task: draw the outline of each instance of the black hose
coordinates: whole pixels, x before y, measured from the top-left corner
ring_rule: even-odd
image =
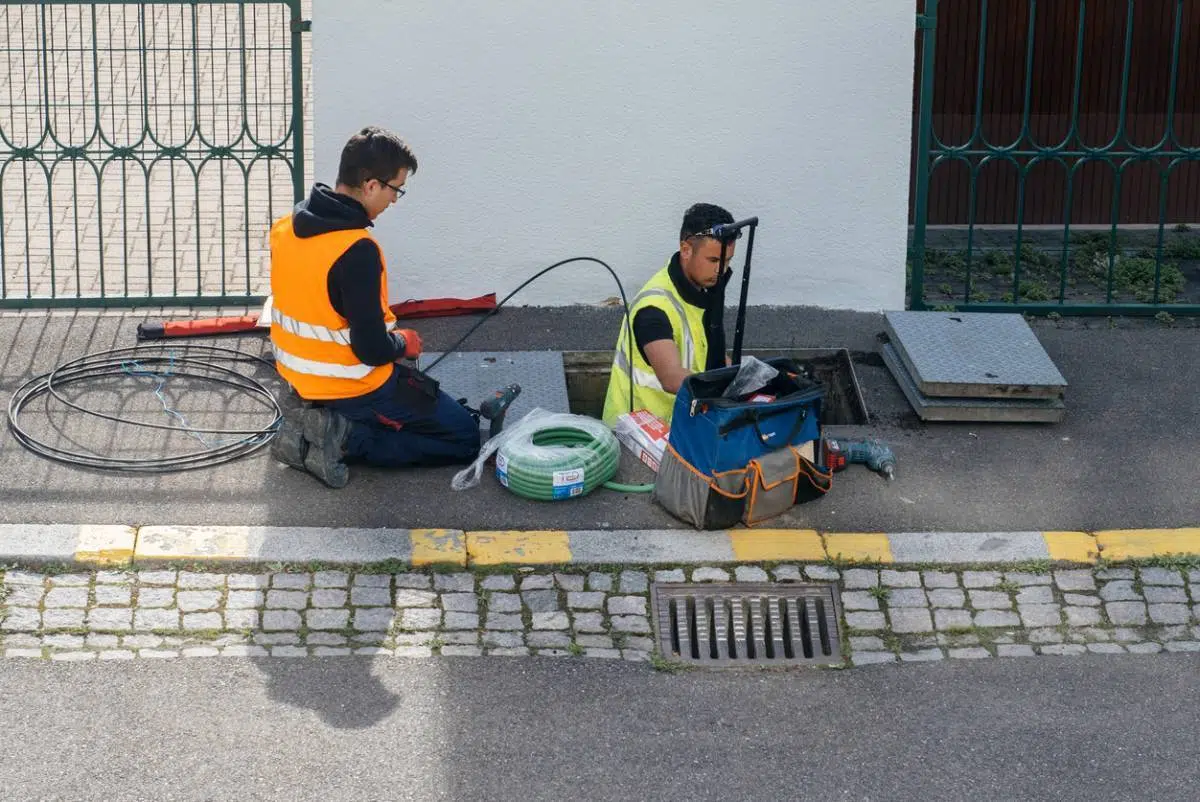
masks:
[[[422,369],[423,373],[428,373],[450,354],[457,352],[464,342],[489,320],[493,316],[511,299],[529,285],[546,274],[560,267],[571,263],[585,261],[596,263],[605,268],[617,284],[625,314],[624,319],[628,351],[628,361],[630,366],[634,365],[633,356],[633,339],[632,322],[630,318],[630,309],[623,285],[616,273],[608,264],[594,257],[573,257],[556,263],[543,269],[529,278],[512,291],[450,347],[428,366]],[[629,396],[630,410],[634,410],[634,383],[631,375]]]
[[[204,468],[235,460],[259,450],[270,441],[282,418],[282,411],[273,393],[260,382],[224,364],[248,363],[260,365],[274,373],[274,365],[264,358],[217,346],[190,345],[183,349],[176,345],[156,343],[93,353],[65,363],[46,373],[29,380],[14,393],[8,408],[8,425],[17,441],[33,453],[61,463],[100,470],[156,474]],[[261,402],[273,418],[268,425],[257,429],[209,429],[134,420],[89,409],[65,397],[59,390],[66,386],[99,378],[132,375],[194,378],[232,387]],[[122,458],[57,447],[38,439],[20,425],[19,416],[26,404],[42,396],[51,397],[71,409],[118,424],[183,432],[197,437],[205,449],[188,454],[151,458]],[[221,442],[208,443],[202,435],[221,437]],[[167,373],[154,370],[164,366]]]

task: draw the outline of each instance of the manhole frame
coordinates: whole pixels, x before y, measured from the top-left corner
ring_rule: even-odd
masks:
[[[838,583],[723,582],[719,583],[654,583],[650,588],[652,625],[657,653],[668,662],[695,668],[722,669],[845,665],[842,652],[847,637],[842,629],[842,607]],[[828,654],[813,648],[811,656],[805,656],[804,641],[799,635],[793,638],[790,657],[784,640],[772,638],[772,647],[767,650],[765,638],[758,637],[765,653],[752,657],[745,653],[730,657],[728,645],[729,630],[716,626],[710,631],[705,627],[704,638],[709,640],[710,650],[698,649],[699,657],[692,656],[691,650],[675,650],[669,601],[689,597],[704,600],[735,597],[742,600],[774,598],[783,601],[786,608],[789,600],[798,605],[803,601],[816,619],[818,630],[814,643],[820,643],[819,624],[824,621],[830,649]],[[750,618],[763,634],[787,631],[788,625],[780,621],[768,631],[761,602],[757,618]],[[818,600],[826,604],[822,618],[816,605]],[[739,649],[748,643],[743,637],[736,642]],[[711,648],[717,648],[718,657],[711,656]],[[800,622],[799,610],[796,606],[796,623]],[[809,639],[813,635],[809,624]]]

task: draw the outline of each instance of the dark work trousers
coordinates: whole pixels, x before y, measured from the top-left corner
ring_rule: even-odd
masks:
[[[359,461],[383,467],[460,464],[470,463],[481,449],[478,420],[459,403],[440,390],[422,391],[413,387],[406,379],[402,368],[396,368],[386,383],[372,393],[354,398],[322,402],[352,422],[346,445],[347,461]]]

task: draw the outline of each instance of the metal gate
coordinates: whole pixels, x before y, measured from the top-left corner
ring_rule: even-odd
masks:
[[[910,308],[1074,314],[1200,314],[1200,224],[1195,193],[1200,184],[1200,0],[1042,0],[922,0],[917,19],[918,71],[909,288]]]
[[[301,0],[163,0],[146,4],[103,0],[35,3],[0,0],[0,293],[0,306],[97,306],[253,304],[268,292],[267,232],[271,222],[304,194],[304,110]]]

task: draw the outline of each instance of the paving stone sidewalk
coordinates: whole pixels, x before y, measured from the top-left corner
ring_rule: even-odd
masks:
[[[827,565],[739,565],[651,571],[632,570],[553,573],[522,568],[505,573],[373,573],[336,570],[310,572],[221,573],[163,570],[56,574],[10,568],[0,576],[0,653],[7,657],[79,661],[191,657],[454,656],[569,656],[649,661],[655,650],[649,600],[651,582],[715,581],[838,582],[851,664],[1045,655],[1200,652],[1200,570],[1140,567],[1039,571],[948,571],[834,567]]]

